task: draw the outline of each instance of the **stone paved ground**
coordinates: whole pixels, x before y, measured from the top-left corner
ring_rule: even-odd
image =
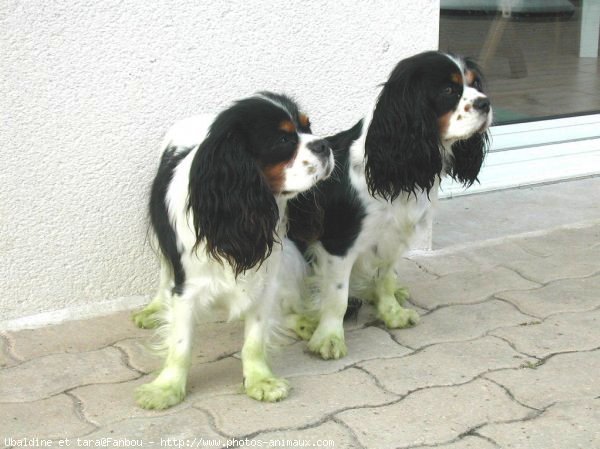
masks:
[[[198,447],[224,447],[231,438],[243,439],[246,447],[267,447],[268,443],[287,438],[290,444],[341,448],[546,449],[600,448],[600,221],[548,232],[417,255],[403,262],[401,273],[412,293],[411,303],[422,314],[421,324],[411,329],[387,331],[375,321],[371,307],[364,305],[357,317],[346,323],[349,356],[339,361],[322,361],[306,353],[304,342],[296,342],[272,357],[275,371],[289,378],[294,389],[287,400],[274,404],[262,404],[240,394],[241,364],[236,355],[242,344],[241,323],[218,323],[202,325],[189,384],[189,394],[184,403],[164,412],[142,411],[133,402],[133,388],[150,379],[160,362],[143,351],[151,333],[134,328],[127,313],[39,329],[0,333],[0,443],[7,447],[22,445],[25,438],[52,439],[55,445],[69,437],[72,448],[101,443],[113,448],[113,442],[101,438],[140,440],[148,447],[166,447],[168,437]]]

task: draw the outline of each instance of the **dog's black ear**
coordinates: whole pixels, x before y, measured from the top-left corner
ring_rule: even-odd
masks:
[[[452,178],[462,184],[466,187],[470,187],[475,181],[478,181],[478,176],[489,145],[489,132],[477,133],[465,140],[456,141],[452,146],[453,158],[453,163],[449,173]]]
[[[274,242],[279,213],[275,199],[261,170],[248,151],[246,138],[226,116],[220,116],[215,120],[207,137],[198,149],[191,166],[189,186],[189,201],[188,210],[192,212],[196,236],[196,250],[201,242],[205,243],[207,252],[211,257],[220,262],[224,260],[230,264],[237,276],[247,270],[260,265],[271,253]]]
[[[366,176],[369,192],[374,196],[378,195],[391,202],[403,192],[414,193],[420,190],[429,193],[442,169],[439,128],[435,114],[429,104],[422,81],[409,60],[399,63],[384,86],[376,105],[371,123],[368,128],[365,145],[366,161]]]

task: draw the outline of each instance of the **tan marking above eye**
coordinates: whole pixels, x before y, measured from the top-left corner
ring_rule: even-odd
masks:
[[[461,74],[457,72],[451,74],[451,79],[454,83],[462,85],[463,83],[463,78]]]
[[[296,132],[296,128],[292,121],[288,120],[285,120],[280,123],[279,128],[281,130],[289,133],[293,133]]]
[[[310,121],[308,117],[304,114],[300,114],[299,117],[300,124],[305,127],[307,127],[310,125]]]
[[[477,77],[475,73],[474,72],[470,70],[466,70],[465,75],[465,77],[467,85],[471,86],[473,84]]]

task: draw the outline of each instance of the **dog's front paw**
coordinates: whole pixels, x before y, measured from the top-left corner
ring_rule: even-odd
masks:
[[[347,348],[345,342],[343,332],[341,335],[333,334],[326,335],[319,339],[315,333],[307,345],[310,351],[321,356],[325,360],[342,358],[347,355]]]
[[[139,311],[132,314],[132,319],[136,326],[140,328],[147,329],[151,329],[156,328],[160,324],[160,320],[158,316],[159,309],[149,305],[145,308]]]
[[[173,406],[181,402],[185,396],[185,386],[178,383],[160,383],[152,382],[140,386],[135,391],[135,399],[139,406],[145,409],[151,409],[162,410]]]
[[[417,312],[411,309],[402,308],[396,304],[396,307],[382,308],[378,311],[379,318],[383,321],[386,327],[390,329],[398,329],[410,327],[416,325],[419,321],[420,318]]]
[[[248,396],[259,401],[272,402],[279,401],[287,397],[290,389],[288,381],[282,378],[269,377],[254,380],[246,379],[245,382],[245,391]]]

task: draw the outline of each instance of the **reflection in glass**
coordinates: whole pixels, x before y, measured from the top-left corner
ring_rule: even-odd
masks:
[[[493,101],[496,114],[496,123],[509,123],[558,116],[600,111],[600,90],[598,50],[600,19],[600,0],[441,0],[440,39],[440,49],[474,57],[482,67],[487,78],[487,89]]]

